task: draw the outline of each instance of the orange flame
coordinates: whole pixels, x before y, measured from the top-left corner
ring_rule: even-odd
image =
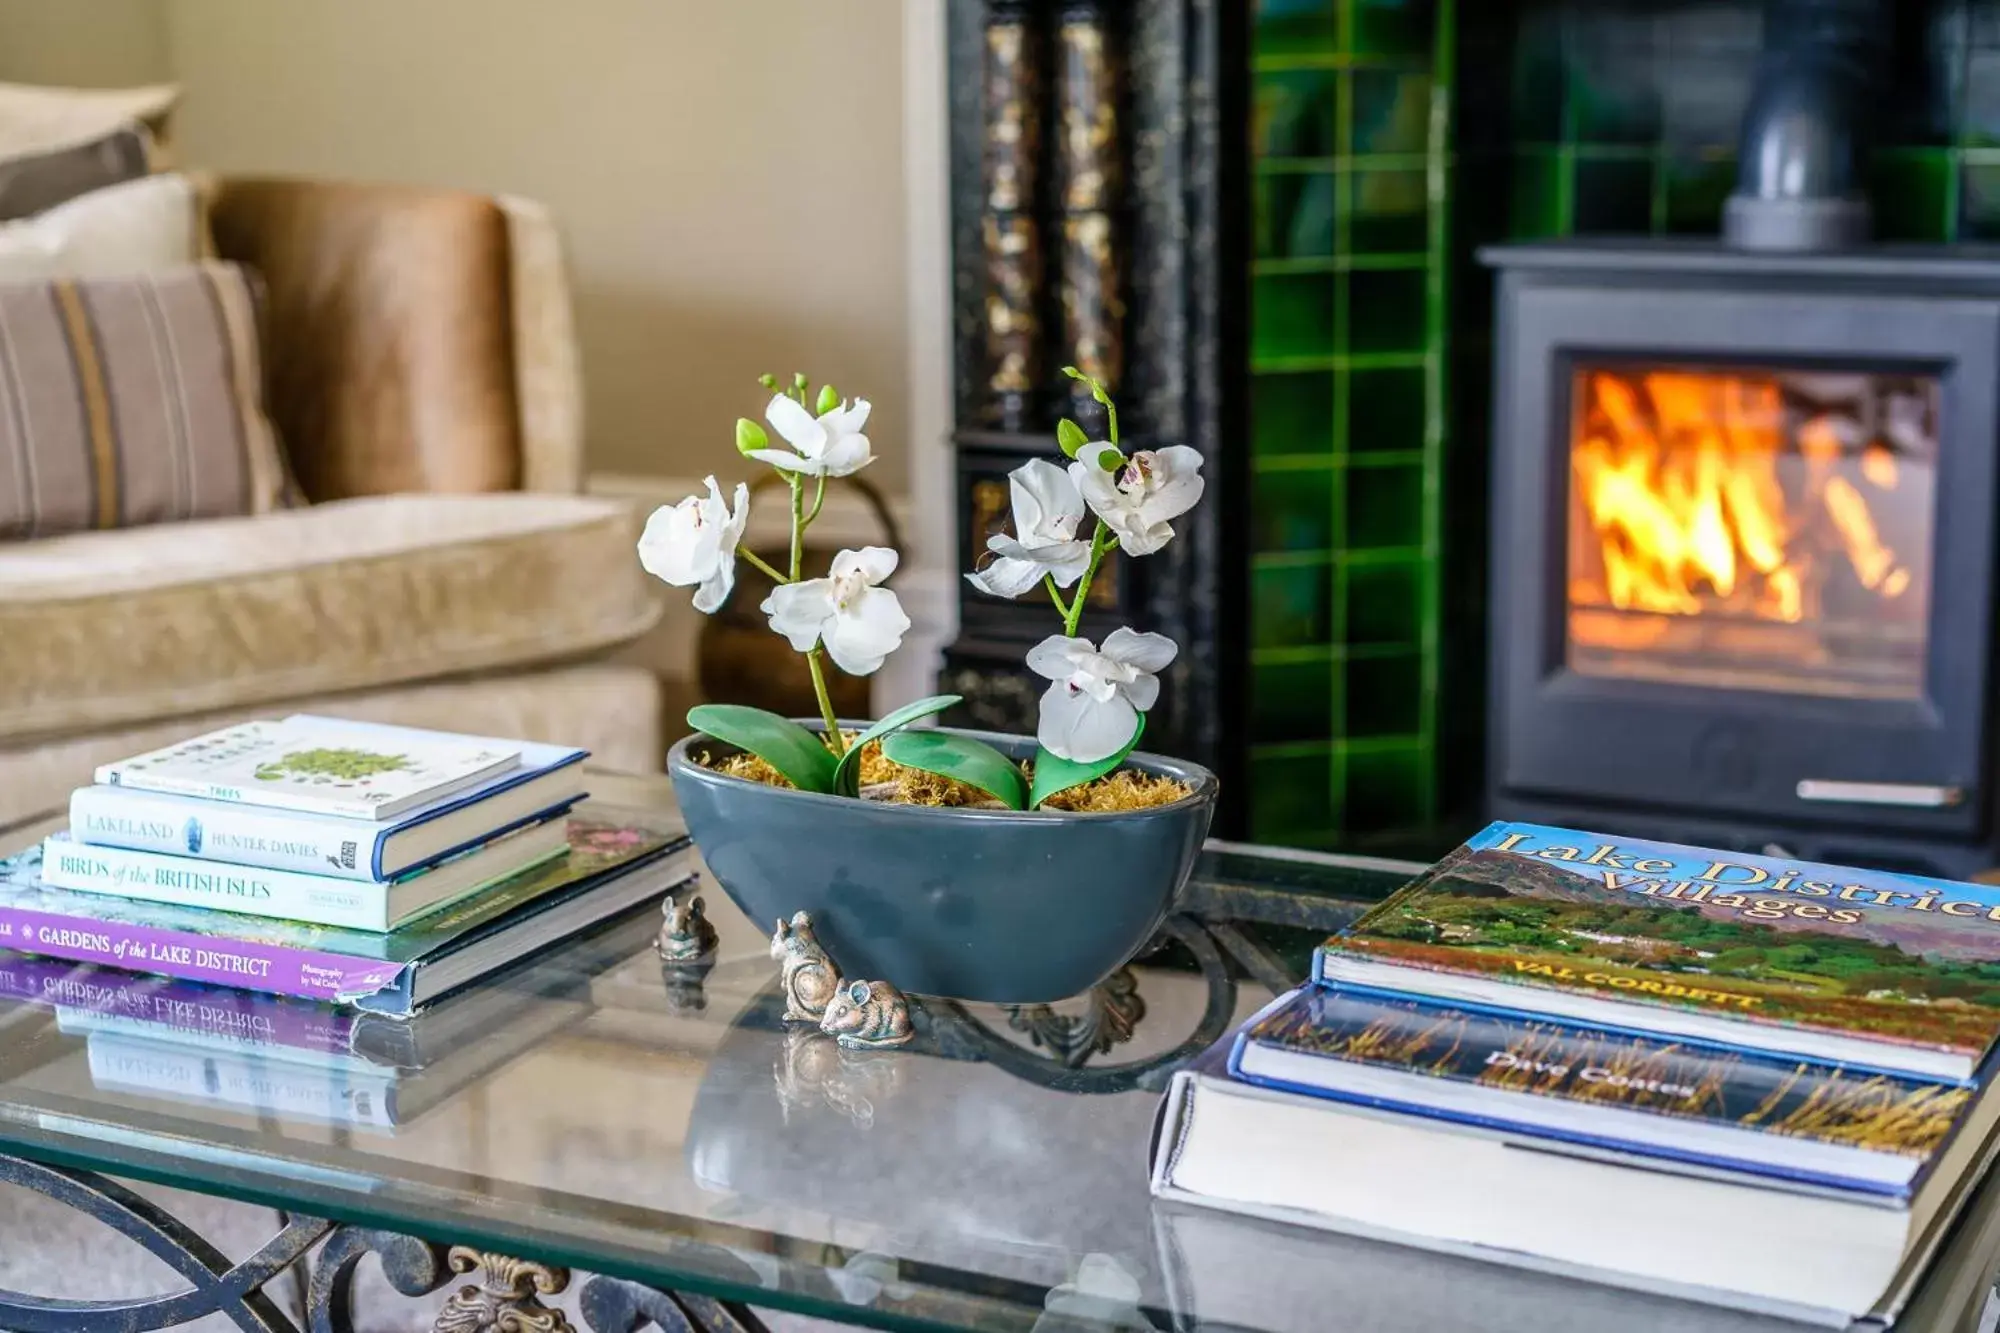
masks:
[[[1572,602],[1681,616],[1716,611],[1793,624],[1814,614],[1815,590],[1842,554],[1863,586],[1891,600],[1908,590],[1912,576],[1881,536],[1862,489],[1839,470],[1843,460],[1858,458],[1859,477],[1873,489],[1894,490],[1898,478],[1895,456],[1878,441],[1849,440],[1851,426],[1828,416],[1811,417],[1788,432],[1779,384],[1772,377],[1692,372],[1585,372],[1572,457],[1576,499],[1596,545],[1600,569],[1579,568],[1572,579]]]

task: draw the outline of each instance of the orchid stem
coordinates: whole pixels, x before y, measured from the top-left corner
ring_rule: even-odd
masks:
[[[1087,596],[1095,575],[1110,547],[1103,539],[1108,530],[1101,520],[1093,532],[1091,561],[1077,586],[1071,602],[1064,612],[1065,636],[1075,638]]]
[[[1071,609],[1065,603],[1051,574],[1044,574],[1044,585],[1051,599],[1059,613],[1067,625]]]
[[[739,546],[736,554],[778,584],[787,584],[793,581],[747,548]]]
[[[806,654],[813,683],[825,726],[829,747],[836,758],[842,757],[846,750],[845,739],[832,705],[820,659],[820,648],[816,646]]]
[[[801,477],[796,473],[787,473],[787,479],[790,487],[791,509],[790,581],[796,582],[801,577],[802,550],[804,526],[803,519],[803,487]]]
[[[820,514],[826,495],[826,488],[827,476],[824,472],[818,476],[813,503],[809,511],[805,516],[803,523],[805,527],[810,527]]]
[[[837,758],[845,753],[845,741],[833,708],[820,659],[821,648],[816,644],[806,654],[814,690],[826,728],[827,744]],[[795,583],[801,578],[804,529],[809,520],[804,515],[803,478],[798,473],[787,473],[790,488],[791,514],[790,579],[781,581]],[[822,475],[820,487],[823,497],[824,479]]]

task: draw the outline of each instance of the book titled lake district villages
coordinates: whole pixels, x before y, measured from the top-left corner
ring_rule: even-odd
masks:
[[[1321,947],[1315,967],[1318,980],[1745,1047],[1947,1080],[1970,1081],[2000,1034],[2000,888],[1519,823],[1495,823]]]

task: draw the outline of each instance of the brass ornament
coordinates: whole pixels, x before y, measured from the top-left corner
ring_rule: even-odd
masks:
[[[461,1286],[448,1298],[433,1325],[433,1333],[577,1333],[563,1311],[542,1305],[541,1296],[560,1294],[570,1283],[569,1269],[517,1259],[464,1246],[452,1246],[446,1260],[452,1272],[464,1274],[483,1270],[483,1284]]]

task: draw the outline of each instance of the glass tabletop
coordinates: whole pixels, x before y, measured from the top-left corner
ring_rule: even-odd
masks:
[[[1174,1069],[1304,974],[1314,944],[1403,881],[1411,865],[1210,844],[1175,916],[1152,947],[1088,995],[1054,1006],[1003,1007],[920,1000],[915,1043],[901,1051],[845,1052],[817,1033],[786,1030],[768,938],[711,883],[701,888],[721,946],[705,973],[663,964],[651,948],[659,913],[647,908],[403,1022],[352,1020],[352,1061],[262,1060],[247,1081],[143,1031],[89,1029],[48,999],[0,1002],[0,1149],[770,1307],[890,1328],[1580,1329],[1780,1330],[1778,1321],[1492,1264],[1152,1202],[1145,1167],[1160,1092]],[[2000,1208],[1986,1186],[1900,1327],[1975,1328],[2000,1258]],[[596,777],[598,798],[656,807],[672,800],[665,780]],[[55,1000],[116,976],[71,968],[71,983],[42,989]],[[1642,1200],[1621,1224],[1647,1244]],[[272,1002],[291,1022],[332,1011]]]

